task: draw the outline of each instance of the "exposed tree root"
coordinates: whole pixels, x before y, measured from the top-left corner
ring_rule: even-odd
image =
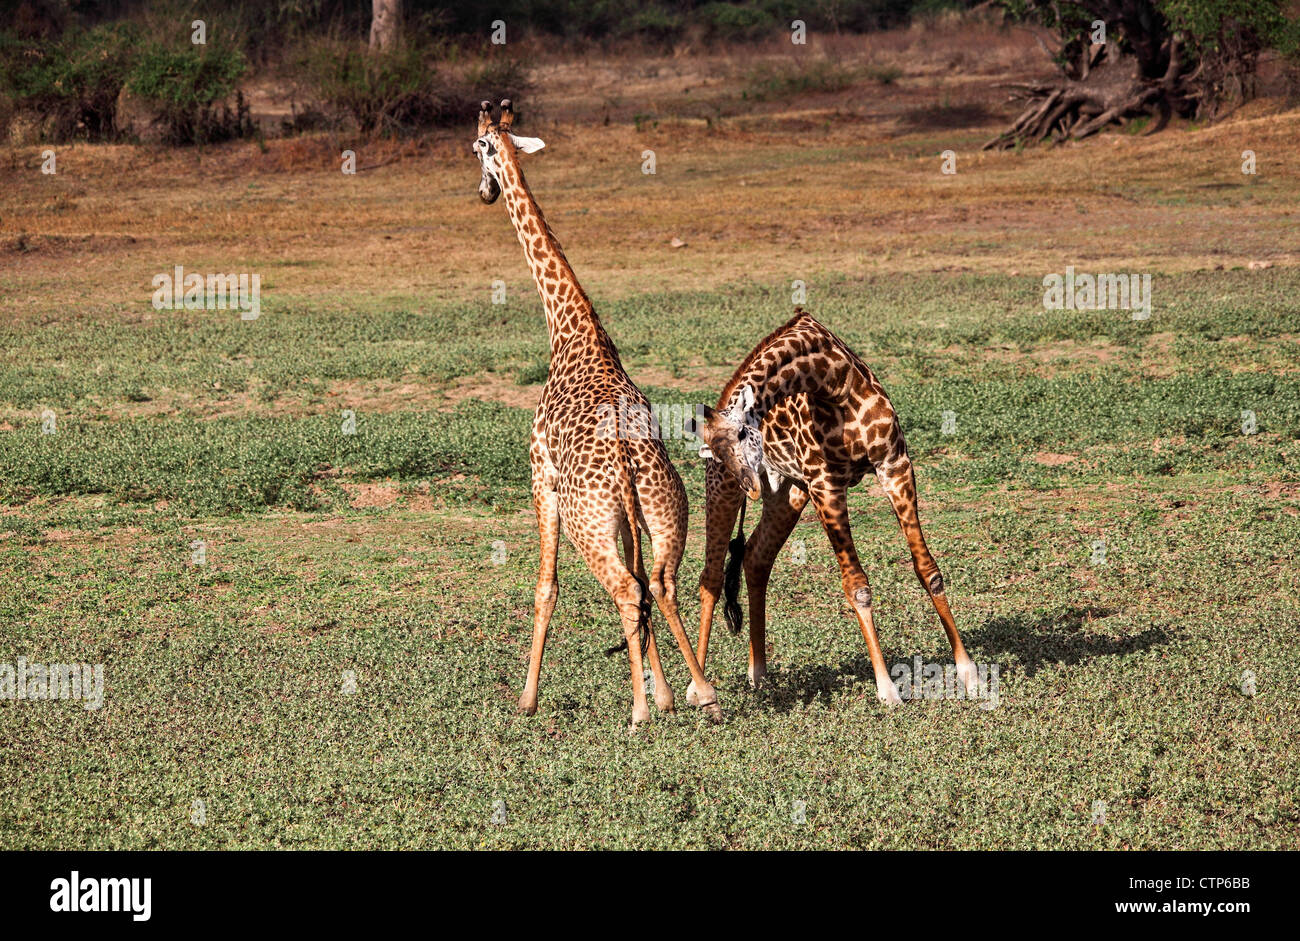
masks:
[[[1047,140],[1076,140],[1092,135],[1106,127],[1144,117],[1154,119],[1144,133],[1154,133],[1164,128],[1175,113],[1185,117],[1197,114],[1203,93],[1200,83],[1202,67],[1188,63],[1180,35],[1168,35],[1159,45],[1128,43],[1132,51],[1121,52],[1117,40],[1102,44],[1069,43],[1051,54],[1064,57],[1071,64],[1063,68],[1065,75],[1056,81],[1007,83],[1013,101],[1025,101],[1025,109],[1008,130],[985,143],[983,149],[1000,149]]]

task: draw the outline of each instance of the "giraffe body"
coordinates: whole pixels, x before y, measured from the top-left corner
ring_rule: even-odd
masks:
[[[533,640],[528,675],[518,706],[527,715],[536,711],[540,670],[547,632],[558,594],[556,569],[560,531],[564,532],[618,606],[629,655],[633,693],[633,725],[648,717],[642,666],[642,636],[655,682],[655,704],[662,710],[673,709],[673,692],[664,676],[650,619],[651,597],[668,622],[690,670],[695,701],[716,721],[722,716],[714,692],[704,678],[681,621],[676,602],[676,575],[685,546],[688,506],[682,483],[659,437],[641,433],[638,418],[650,415],[649,403],[624,371],[619,356],[524,180],[517,154],[542,149],[542,141],[512,135],[513,111],[505,101],[499,122],[492,122],[488,102],[483,102],[474,149],[483,169],[480,197],[489,204],[502,194],[544,305],[551,350],[550,369],[535,416],[530,440],[531,487],[541,540],[541,563],[535,595]],[[647,576],[641,550],[641,532],[650,534],[654,565]]]
[[[893,705],[902,701],[887,672],[875,628],[872,593],[854,547],[845,492],[873,472],[891,503],[912,554],[914,570],[936,609],[953,649],[959,674],[970,691],[978,678],[952,618],[939,568],[926,544],[919,521],[914,473],[898,419],[885,391],[868,366],[834,334],[799,308],[793,318],[758,344],[732,376],[714,409],[704,409],[705,421],[694,429],[704,440],[710,457],[706,470],[706,562],[700,581],[701,613],[698,660],[704,664],[714,610],[723,586],[728,540],[746,495],[762,501],[763,514],[742,554],[749,605],[749,678],[757,686],[766,676],[766,591],[772,565],[807,503],[812,502],[839,561],[843,591],[854,612],[869,653],[880,699]]]

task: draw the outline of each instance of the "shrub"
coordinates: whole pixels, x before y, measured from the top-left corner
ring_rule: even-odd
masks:
[[[865,68],[865,73],[868,78],[883,85],[891,85],[904,75],[904,70],[894,65],[870,65]]]
[[[452,75],[448,66],[437,61],[435,49],[408,44],[387,52],[373,53],[358,43],[324,39],[308,45],[298,59],[308,92],[337,120],[350,118],[364,134],[390,134],[428,127],[450,125],[473,119],[479,100],[518,96],[528,85],[525,70],[516,59],[493,58],[468,66],[459,77]]]
[[[527,70],[519,60],[505,57],[495,57],[474,64],[465,69],[459,81],[452,84],[460,86],[455,95],[466,103],[475,114],[481,100],[499,101],[503,98],[517,98],[530,87]]]
[[[236,85],[247,69],[247,62],[238,50],[218,44],[175,49],[159,45],[148,46],[140,55],[128,83],[128,90],[142,100],[154,114],[154,122],[162,126],[164,142],[175,144],[202,144],[251,135],[253,130],[248,108]]]
[[[855,71],[826,59],[817,59],[805,64],[775,66],[763,64],[751,71],[747,77],[745,96],[759,101],[782,98],[809,92],[832,92],[841,91],[851,86],[856,78]]]
[[[92,140],[112,140],[120,135],[116,120],[116,102],[129,74],[132,55],[140,37],[131,25],[123,23],[66,33],[56,40],[23,40],[11,35],[0,36],[1,95],[9,99],[14,113],[31,115],[40,121],[40,134],[44,140],[59,141],[81,138]]]
[[[446,107],[441,91],[425,71],[421,57],[408,47],[372,56],[359,44],[339,41],[325,41],[312,44],[301,62],[307,84],[325,106],[340,116],[349,115],[362,131],[368,133],[432,119]]]
[[[680,13],[670,11],[659,5],[653,4],[640,9],[615,29],[615,35],[621,38],[634,36],[651,43],[668,45],[684,36],[686,20]]]
[[[705,28],[705,37],[712,40],[751,39],[776,29],[778,24],[775,18],[765,10],[737,4],[716,2],[707,4],[695,12],[695,19]]]

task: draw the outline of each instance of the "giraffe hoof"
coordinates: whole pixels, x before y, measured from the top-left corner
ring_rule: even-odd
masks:
[[[518,711],[525,716],[530,716],[534,715],[537,709],[537,704],[536,700],[529,701],[521,697],[518,703]]]
[[[877,679],[877,695],[880,701],[887,706],[892,707],[901,706],[903,702],[897,688],[893,682],[887,678],[882,681]]]
[[[648,707],[633,708],[630,726],[633,730],[641,723],[650,719],[650,713]]]
[[[965,687],[967,698],[979,698],[980,691],[978,671],[974,663],[968,660],[957,666],[957,672]]]
[[[722,713],[717,701],[716,692],[710,684],[706,683],[701,691],[692,680],[687,690],[687,700],[689,704],[702,708],[705,713],[713,722],[718,723],[722,722]]]
[[[655,697],[656,706],[661,712],[672,713],[675,711],[675,704],[674,695],[671,689],[665,687],[660,690],[656,690]]]

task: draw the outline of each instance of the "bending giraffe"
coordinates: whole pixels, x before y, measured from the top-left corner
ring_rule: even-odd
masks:
[[[480,198],[489,205],[502,195],[543,302],[551,352],[550,369],[533,422],[530,447],[532,496],[540,533],[541,559],[536,590],[531,658],[519,709],[528,716],[536,712],[540,671],[548,628],[558,595],[557,558],[561,527],[618,607],[630,662],[634,726],[649,717],[642,668],[643,648],[653,671],[655,704],[665,712],[673,709],[673,694],[663,672],[650,619],[649,591],[670,627],[690,670],[695,700],[715,722],[721,719],[720,706],[694,655],[676,605],[676,578],[686,539],[688,508],[684,487],[659,438],[644,432],[650,404],[624,371],[617,352],[525,182],[518,155],[542,149],[542,140],[512,135],[513,112],[509,100],[502,101],[499,121],[493,122],[489,102],[482,103],[473,150],[481,162]],[[641,530],[650,534],[654,566],[647,579],[641,551]]]
[[[838,337],[798,307],[794,318],[757,344],[724,388],[716,410],[703,406],[702,417],[688,428],[703,439],[706,467],[706,560],[700,583],[701,606],[697,661],[704,666],[714,609],[726,579],[726,615],[733,632],[740,627],[737,566],[743,565],[749,604],[749,680],[758,686],[766,675],[766,592],[771,566],[809,500],[813,503],[839,562],[843,590],[855,614],[867,646],[880,700],[892,705],[902,702],[885,664],[875,626],[871,591],[857,554],[850,529],[846,491],[873,470],[892,505],[912,555],[914,570],[937,612],[953,650],[957,670],[969,695],[977,692],[977,671],[965,650],[946,599],[942,576],[923,536],[919,520],[914,473],[893,405],[873,373]],[[763,513],[747,545],[743,540],[743,520],[724,576],[729,537],[747,493],[751,499],[762,499]]]

